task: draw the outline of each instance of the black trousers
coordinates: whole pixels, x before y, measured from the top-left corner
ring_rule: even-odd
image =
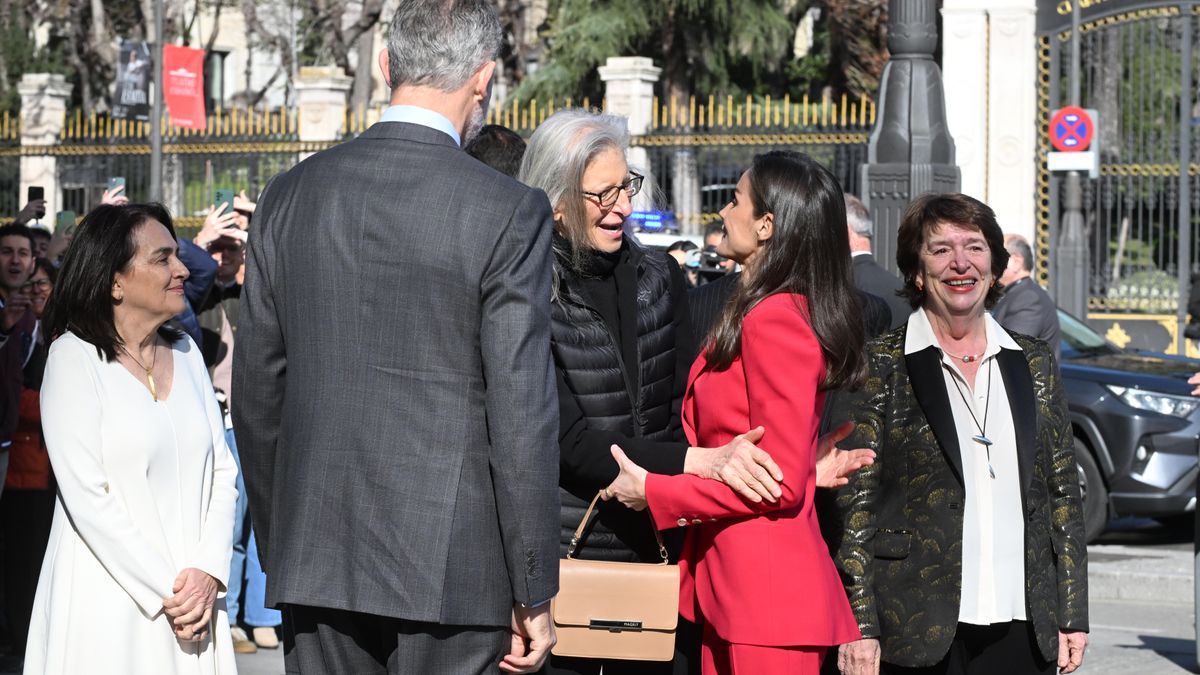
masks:
[[[18,656],[24,655],[36,589],[52,523],[56,494],[54,490],[5,489],[0,500],[0,520],[3,530],[3,574],[4,608],[14,653]]]
[[[509,630],[492,626],[470,627],[433,624],[327,608],[286,605],[282,608],[285,672],[289,675],[410,675],[469,675],[498,672],[498,665],[510,645]]]
[[[1037,644],[1031,623],[1020,621],[1012,622],[982,626],[959,623],[949,651],[942,661],[932,666],[916,668],[906,668],[884,663],[880,666],[882,675],[1053,675],[1056,671],[1056,663],[1044,661]]]
[[[654,662],[607,659],[593,659],[551,656],[541,671],[542,675],[599,675],[603,668],[603,675],[700,675],[700,660],[701,628],[680,617],[676,634],[675,657],[672,662]]]

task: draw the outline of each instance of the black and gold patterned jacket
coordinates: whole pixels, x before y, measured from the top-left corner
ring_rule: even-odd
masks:
[[[836,397],[833,420],[854,420],[858,426],[842,447],[870,447],[877,451],[876,463],[858,471],[837,497],[843,528],[831,545],[863,636],[880,638],[884,662],[907,667],[933,666],[947,654],[956,630],[960,608],[964,491],[960,451],[938,352],[934,347],[906,356],[904,352],[906,325],[869,342],[869,380],[861,391]],[[1013,334],[1023,351],[1001,350],[998,359],[1014,420],[1025,527],[1026,609],[1044,659],[1057,660],[1059,629],[1088,631],[1086,551],[1073,442],[1066,402],[1050,349],[1040,340]]]

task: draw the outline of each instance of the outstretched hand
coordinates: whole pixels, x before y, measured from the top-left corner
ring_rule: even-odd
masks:
[[[619,446],[611,445],[611,451],[620,468],[620,473],[613,483],[603,490],[601,498],[605,501],[615,498],[622,504],[631,509],[638,511],[644,510],[647,506],[645,490],[645,480],[648,472],[628,458]]]
[[[874,463],[875,454],[873,450],[862,448],[844,451],[837,448],[836,444],[846,438],[853,432],[855,425],[851,422],[844,422],[831,432],[820,437],[818,441],[816,468],[816,486],[827,488],[836,488],[848,484],[850,476],[860,468]]]

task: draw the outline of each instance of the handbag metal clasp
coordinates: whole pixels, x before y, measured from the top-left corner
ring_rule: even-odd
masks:
[[[619,620],[607,620],[591,619],[589,623],[589,628],[594,629],[601,629],[619,633],[625,631],[642,631],[643,625],[641,621]]]

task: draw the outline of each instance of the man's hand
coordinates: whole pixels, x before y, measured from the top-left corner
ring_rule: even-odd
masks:
[[[1188,384],[1194,385],[1194,388],[1191,393],[1193,395],[1200,395],[1200,372],[1198,372],[1188,379]]]
[[[816,486],[824,488],[837,488],[847,484],[850,476],[860,468],[874,463],[875,454],[873,450],[862,448],[844,451],[837,449],[836,444],[846,438],[853,432],[854,426],[853,422],[845,422],[819,439],[816,455]]]
[[[125,185],[119,185],[113,188],[105,190],[102,196],[100,203],[106,205],[125,205],[130,202],[129,198],[122,193],[125,189]]]
[[[643,511],[647,507],[645,488],[645,483],[647,471],[628,458],[619,446],[613,444],[610,449],[620,468],[620,472],[617,478],[602,493],[602,499],[606,501],[615,498],[628,508],[638,511]]]
[[[237,226],[237,214],[232,209],[224,210],[228,205],[223,202],[219,205],[210,206],[205,220],[201,229],[193,240],[196,245],[206,250],[214,242],[222,236],[237,237],[246,233]]]
[[[774,503],[781,494],[779,483],[783,481],[783,473],[767,452],[756,447],[766,431],[760,426],[736,437],[725,445],[717,448],[690,447],[685,456],[684,473],[722,482],[746,499],[758,503],[764,500]]]
[[[27,203],[15,217],[14,222],[17,224],[26,224],[33,220],[39,220],[45,216],[46,210],[46,201],[43,199],[37,199]]]
[[[550,603],[545,603],[533,609],[515,605],[513,611],[511,644],[510,653],[504,656],[498,667],[506,673],[532,673],[541,669],[556,641],[556,637],[550,612]]]
[[[1076,631],[1067,631],[1059,630],[1059,646],[1057,664],[1061,674],[1072,673],[1082,665],[1088,641],[1087,633]]]
[[[30,299],[28,295],[19,291],[11,293],[0,317],[0,322],[3,326],[4,332],[8,334],[30,309],[31,305]]]
[[[874,638],[865,638],[853,642],[841,645],[838,651],[838,667],[842,675],[879,675],[881,651],[879,640]]]
[[[219,585],[216,579],[201,570],[194,568],[186,568],[177,576],[172,589],[175,595],[164,599],[163,604],[164,611],[170,619],[177,637],[182,640],[193,641],[201,641],[206,637]]]

